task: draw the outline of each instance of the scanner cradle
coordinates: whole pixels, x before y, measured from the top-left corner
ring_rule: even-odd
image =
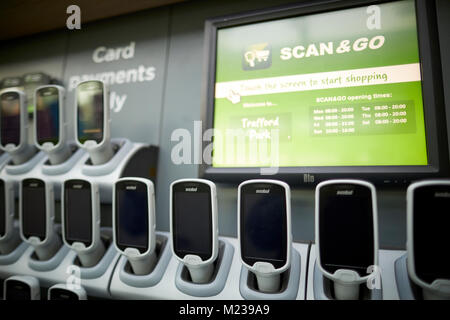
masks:
[[[72,243],[71,247],[77,254],[82,266],[87,267],[91,267],[96,265],[98,261],[100,261],[103,256],[105,252],[105,247],[102,241],[98,241],[93,245],[87,248],[84,243],[80,242],[76,242]]]
[[[144,256],[135,248],[127,248],[124,250],[124,254],[127,258],[135,275],[145,275],[150,273],[154,268],[157,262],[156,254],[154,251],[149,254]]]
[[[195,255],[191,255],[187,254],[182,260],[185,266],[188,268],[191,278],[194,283],[208,283],[210,280],[214,271],[214,264],[212,263],[205,264],[203,260],[199,256]]]

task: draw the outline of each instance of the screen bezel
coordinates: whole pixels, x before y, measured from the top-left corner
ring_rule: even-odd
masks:
[[[11,149],[13,151],[20,149],[24,142],[24,120],[23,109],[24,99],[23,94],[21,91],[14,89],[8,89],[4,90],[0,90],[0,99],[5,94],[13,94],[17,96],[17,98],[19,105],[19,126],[20,126],[18,130],[19,132],[19,143],[17,144],[9,142],[10,143],[4,144],[2,143],[1,134],[1,129],[0,132],[0,145],[3,149],[7,147]],[[2,111],[0,107],[0,130],[2,125],[1,116]]]
[[[432,286],[434,280],[431,284],[424,279],[420,278],[416,271],[415,252],[415,213],[414,200],[415,192],[420,189],[425,188],[430,188],[435,187],[446,186],[450,185],[450,180],[430,180],[426,181],[420,181],[412,184],[408,187],[407,192],[407,259],[407,264],[408,272],[412,280],[417,284],[425,288],[433,289]]]
[[[31,300],[32,298],[32,290],[31,285],[23,281],[21,281],[17,279],[10,279],[5,281],[5,295],[4,299],[7,300],[11,300],[10,293],[11,295],[11,286],[21,287],[20,288],[20,289],[26,297],[26,298],[22,300]],[[18,300],[16,299],[11,299],[14,300]]]
[[[76,243],[82,243],[88,248],[92,247],[94,244],[95,235],[94,231],[94,225],[95,225],[94,221],[95,215],[94,211],[95,209],[93,205],[95,195],[91,183],[85,180],[74,179],[65,181],[63,186],[64,190],[63,199],[64,203],[64,207],[61,213],[63,221],[63,229],[64,241],[70,246]],[[90,201],[91,211],[90,223],[91,233],[91,237],[90,241],[82,241],[78,240],[68,239],[68,220],[66,216],[67,201],[66,200],[67,194],[67,190],[72,188],[71,187],[76,184],[81,184],[83,189],[89,189],[91,197]]]
[[[54,149],[55,149],[64,143],[64,132],[65,128],[64,117],[64,93],[62,89],[58,86],[52,85],[47,85],[36,88],[34,96],[35,100],[34,107],[34,120],[35,118],[34,133],[35,143],[40,149],[45,145],[52,144]],[[58,97],[58,127],[59,125],[58,132],[57,142],[56,144],[52,142],[48,141],[40,144],[38,137],[37,114],[38,110],[37,109],[37,97],[40,91],[49,89],[56,89]]]
[[[329,179],[350,178],[356,178],[368,180],[376,184],[399,185],[407,185],[410,181],[424,178],[449,176],[449,155],[446,130],[442,77],[437,28],[436,21],[436,9],[434,1],[415,0],[421,70],[426,139],[428,160],[429,164],[425,166],[338,166],[282,167],[278,168],[278,172],[270,177],[288,182],[294,185],[314,185],[319,182]],[[280,7],[210,19],[205,22],[205,58],[203,108],[206,112],[203,116],[203,130],[214,128],[214,104],[216,61],[217,31],[221,28],[230,27],[273,20],[320,13],[380,3],[392,2],[394,0],[346,0],[337,2],[322,1],[318,2],[308,2],[296,5]],[[201,164],[199,168],[199,173],[202,178],[223,182],[233,183],[255,178],[262,176],[260,167],[236,167],[220,168],[214,167],[210,164]],[[206,148],[212,141],[203,141],[203,148]]]
[[[78,294],[71,290],[66,289],[62,288],[53,288],[50,290],[49,299],[50,300],[59,300],[63,301],[80,300],[80,298]],[[62,295],[66,295],[70,297],[68,298],[62,298]]]
[[[256,181],[241,185],[239,188],[239,200],[238,204],[239,208],[239,225],[238,229],[239,235],[240,249],[241,260],[250,267],[253,267],[256,262],[266,262],[272,264],[276,270],[284,269],[290,261],[289,253],[290,239],[289,215],[288,192],[285,187],[279,184],[261,181]],[[258,258],[253,258],[244,256],[245,246],[242,235],[245,228],[243,221],[244,221],[244,197],[248,194],[255,194],[257,189],[262,189],[260,188],[267,189],[276,190],[276,193],[282,194],[285,202],[284,223],[282,227],[285,235],[285,240],[283,248],[285,252],[285,258],[282,264],[278,263],[274,264],[274,259]]]
[[[205,183],[198,181],[181,181],[172,185],[171,190],[172,194],[171,201],[171,217],[172,237],[173,251],[176,256],[183,260],[186,255],[196,255],[200,257],[204,261],[208,261],[214,257],[215,248],[214,237],[214,211],[213,195],[211,186]],[[210,254],[200,254],[194,251],[182,251],[178,250],[176,243],[176,235],[178,234],[176,226],[175,203],[175,193],[184,193],[189,194],[192,192],[186,192],[185,189],[191,187],[199,188],[197,192],[208,193],[209,199],[209,206],[210,212],[209,219],[210,231],[208,239],[211,245]]]
[[[151,247],[150,240],[150,230],[152,221],[151,216],[150,200],[152,201],[148,188],[147,184],[141,181],[131,179],[129,180],[121,180],[117,181],[115,185],[114,206],[115,236],[115,244],[120,250],[124,252],[128,248],[133,248],[139,251],[140,254],[144,254],[148,252]],[[144,248],[136,246],[131,246],[119,243],[119,231],[120,233],[119,224],[119,214],[118,210],[119,206],[118,201],[118,190],[125,190],[127,186],[131,186],[135,186],[140,189],[145,190],[147,197],[147,222],[146,247]]]
[[[1,239],[5,238],[8,233],[8,216],[7,201],[6,188],[6,184],[4,180],[0,178],[0,218],[2,221],[3,225],[4,226],[0,228],[0,239]]]
[[[23,238],[27,240],[33,237],[38,238],[41,243],[45,242],[49,238],[50,228],[49,221],[49,210],[50,210],[48,201],[47,200],[48,195],[47,186],[44,180],[33,178],[29,178],[22,180],[21,184],[20,207],[20,215],[21,231]],[[29,188],[25,184],[29,184],[31,183],[35,183],[39,184],[38,188],[43,188],[44,192],[44,200],[43,198],[45,209],[45,232],[44,236],[27,233],[25,233],[23,219],[24,219],[23,198],[23,193],[25,188]]]
[[[107,90],[105,83],[99,80],[89,80],[78,83],[77,87],[75,90],[75,119],[74,123],[75,133],[76,142],[82,146],[86,144],[86,142],[90,141],[90,143],[95,143],[95,145],[99,146],[103,145],[108,138],[109,134],[107,125],[109,108]],[[79,124],[78,113],[78,104],[77,93],[81,86],[91,82],[95,82],[101,84],[102,88],[103,100],[103,114],[102,135],[102,139],[99,143],[95,140],[89,140],[81,141],[78,134],[79,130],[78,129]]]
[[[374,204],[372,188],[363,184],[353,183],[337,182],[323,185],[320,187],[318,200],[316,204],[318,215],[317,221],[318,239],[317,243],[319,248],[319,258],[320,264],[323,269],[330,274],[334,274],[338,269],[350,269],[358,272],[360,277],[364,277],[368,267],[372,265],[376,265],[377,249],[377,237],[375,233],[377,232],[376,223],[376,208]],[[370,217],[368,217],[368,222],[370,219],[372,227],[370,231],[371,233],[372,231],[371,256],[372,261],[366,266],[347,265],[349,266],[336,264],[334,267],[327,263],[323,262],[324,254],[327,254],[326,250],[322,249],[323,245],[321,243],[327,235],[324,235],[323,229],[325,229],[324,224],[324,213],[321,204],[325,196],[324,192],[332,192],[333,194],[340,189],[351,189],[358,192],[364,189],[370,194],[370,198],[367,199],[371,207]],[[346,251],[348,248],[341,248],[342,251]],[[326,241],[331,243],[331,240]]]

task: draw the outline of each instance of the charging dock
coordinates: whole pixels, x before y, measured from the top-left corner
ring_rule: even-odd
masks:
[[[88,157],[84,163],[82,169],[82,174],[89,176],[100,176],[107,175],[114,171],[117,166],[119,166],[122,161],[128,154],[133,148],[133,144],[127,139],[111,139],[112,146],[114,155],[108,162],[102,164],[96,165],[92,164],[91,159]]]
[[[112,144],[116,146],[116,151],[113,157],[106,163],[99,165],[94,165],[90,164],[89,155],[84,149],[79,148],[63,163],[56,165],[51,165],[45,153],[40,151],[24,164],[18,165],[6,164],[3,171],[5,174],[4,179],[8,179],[19,182],[24,178],[31,177],[52,183],[54,187],[55,201],[60,200],[61,192],[61,187],[64,181],[71,179],[75,177],[87,180],[93,183],[97,183],[99,187],[101,203],[106,204],[112,203],[112,190],[114,182],[122,177],[139,177],[151,179],[155,184],[158,153],[158,147],[154,146],[150,146],[142,143],[133,143],[127,139],[119,138],[111,139]]]
[[[334,286],[333,281],[325,277],[321,271],[316,260],[315,262],[313,279],[314,277],[314,296],[315,300],[335,300],[334,291]],[[382,289],[368,289],[365,281],[358,286],[360,286],[359,295],[359,300],[383,300]]]
[[[42,173],[45,175],[53,176],[57,175],[61,175],[66,173],[72,168],[73,168],[83,155],[85,152],[74,144],[69,145],[71,150],[71,154],[69,158],[65,161],[59,164],[52,165],[48,159],[42,166]]]
[[[407,252],[395,261],[395,279],[397,287],[399,298],[402,300],[415,300],[422,299],[422,289],[413,283],[408,274],[407,265]]]
[[[183,263],[179,262],[175,278],[175,284],[178,290],[188,295],[192,296],[201,297],[214,296],[220,293],[224,288],[232,262],[234,251],[233,246],[225,240],[219,240],[219,249],[217,258],[214,262],[214,271],[210,283],[201,284],[193,283],[187,268]]]
[[[157,260],[155,266],[151,272],[146,275],[135,275],[132,270],[129,262],[126,256],[122,255],[119,261],[117,266],[117,270],[119,270],[119,279],[124,283],[132,287],[143,288],[152,287],[159,283],[163,276],[171,257],[171,253],[169,244],[169,240],[167,236],[159,233],[156,233],[156,246],[155,251]]]
[[[11,159],[8,153],[6,152],[4,152],[4,153],[0,155],[0,170],[8,163],[12,160]]]
[[[8,265],[13,264],[20,258],[29,246],[26,242],[21,242],[13,251],[7,254],[1,255],[0,256],[0,266]]]
[[[97,264],[92,267],[82,267],[75,251],[71,249],[63,262],[62,270],[65,274],[63,280],[58,283],[67,283],[69,276],[73,277],[74,280],[86,290],[88,296],[102,298],[110,298],[109,289],[109,284],[119,256],[112,242],[112,229],[108,227],[101,227],[101,238],[105,245],[106,250],[103,256]]]
[[[298,251],[292,247],[291,250],[291,264],[288,270],[287,270],[281,274],[281,282],[279,291],[275,293],[264,293],[258,290],[256,276],[244,266],[241,267],[240,282],[239,286],[240,292],[243,298],[249,300],[292,300],[296,299],[299,290],[301,270],[301,257]]]
[[[26,173],[30,171],[41,161],[45,158],[46,158],[46,154],[44,152],[40,151],[39,151],[32,157],[27,161],[24,163],[18,165],[12,164],[12,160],[7,164],[5,166],[5,170],[8,175],[16,176],[17,175],[21,175]]]
[[[81,279],[94,279],[99,277],[104,274],[106,270],[116,254],[117,253],[112,244],[112,234],[111,230],[102,228],[101,235],[101,240],[106,248],[105,252],[103,256],[95,266],[89,267],[83,267],[77,255],[76,254],[72,261],[72,265],[78,267],[80,271],[80,275]]]
[[[113,182],[122,177],[138,177],[150,179],[155,183],[158,152],[158,147],[154,146],[150,146],[142,143],[133,143],[127,139],[120,138],[110,139],[115,149],[114,156],[106,163],[98,165],[92,165],[90,161],[89,154],[86,154],[77,165],[76,171],[80,172],[80,176],[85,178],[90,181],[98,184],[100,193],[100,198],[102,203],[112,203],[112,192]]]
[[[60,265],[62,261],[69,251],[69,248],[63,244],[61,239],[61,245],[57,252],[53,256],[46,260],[39,260],[39,259],[34,249],[29,256],[28,263],[29,268],[41,272],[49,271],[56,269]],[[61,225],[56,225],[54,226],[57,236],[61,238]]]
[[[109,291],[109,286],[119,255],[112,244],[112,228],[101,228],[102,240],[110,244],[100,262],[95,266],[91,268],[86,268],[79,266],[76,251],[70,250],[67,246],[63,246],[54,257],[48,260],[43,264],[34,257],[34,248],[23,242],[11,255],[18,256],[17,260],[6,265],[0,266],[0,278],[6,278],[13,275],[20,274],[33,276],[39,279],[42,288],[48,288],[55,284],[62,283],[70,285],[78,285],[82,286],[90,297],[107,298],[111,298]],[[58,265],[53,262],[60,259],[60,254],[63,257]]]
[[[374,275],[374,278],[369,278],[368,282],[364,282],[360,284],[359,299],[368,300],[398,300],[397,288],[394,270],[394,265],[396,260],[403,255],[405,251],[401,250],[379,250],[379,260],[378,273]],[[324,276],[319,267],[317,261],[315,244],[312,244],[310,250],[308,269],[308,273],[306,297],[307,300],[334,300],[334,285],[332,281]],[[369,289],[367,285],[369,282],[373,288]]]

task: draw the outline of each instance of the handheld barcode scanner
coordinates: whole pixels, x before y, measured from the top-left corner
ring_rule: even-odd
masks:
[[[18,301],[29,300],[40,300],[40,286],[39,281],[37,278],[30,276],[13,276],[6,279],[4,283],[4,300],[14,300]]]
[[[20,186],[20,209],[20,224],[21,235],[22,239],[34,247],[37,256],[39,260],[48,260],[57,252],[61,245],[61,241],[54,228],[54,193],[52,183],[46,182],[40,179],[29,178],[22,180]]]
[[[155,250],[156,246],[155,225],[155,202],[154,187],[152,181],[142,178],[133,178],[121,178],[115,183],[113,191],[113,219],[114,241],[117,250],[127,257],[133,272],[137,275],[145,275],[150,273],[157,262]]]
[[[194,283],[207,283],[210,281],[214,271],[214,263],[218,254],[218,234],[217,211],[217,203],[216,188],[214,183],[210,181],[202,179],[183,179],[172,182],[170,189],[170,222],[172,241],[172,247],[173,253],[178,260],[186,266]]]
[[[87,300],[87,294],[84,288],[80,286],[76,286],[72,285],[72,286],[65,284],[56,284],[49,288],[48,293],[48,300],[70,301],[83,300]]]
[[[316,200],[315,207],[315,236],[318,265],[325,277],[333,281],[335,298],[339,300],[355,300],[359,298],[359,292],[360,284],[365,282],[369,279],[368,270],[370,266],[378,265],[378,231],[376,191],[374,186],[368,182],[357,180],[329,180],[318,184],[315,193]]]
[[[13,182],[0,179],[0,255],[7,254],[11,252],[19,245],[21,240],[19,234],[14,227],[14,186]]]
[[[97,165],[105,163],[113,157],[113,149],[110,140],[110,123],[109,94],[105,83],[97,80],[82,81],[77,85],[75,96],[75,134],[78,145],[89,153],[92,164]]]
[[[63,87],[55,85],[47,85],[39,87],[35,90],[35,107],[34,111],[35,127],[35,145],[41,150],[47,153],[50,163],[54,165],[62,163],[70,157],[71,151],[67,143],[67,124],[65,106],[65,91]]]
[[[242,264],[250,271],[256,275],[258,289],[265,293],[274,293],[280,290],[281,282],[281,274],[290,267],[291,253],[291,221],[290,188],[286,183],[275,180],[249,180],[240,184],[238,188],[238,231]]]
[[[450,225],[450,180],[430,180],[411,184],[407,190],[407,263],[409,275],[412,281],[422,289],[424,299],[450,299],[450,262],[449,258],[450,246],[450,237],[448,229]]]
[[[63,237],[64,243],[76,252],[83,267],[91,267],[96,265],[102,257],[105,251],[105,247],[101,239],[100,232],[100,202],[98,185],[85,180],[73,179],[64,182],[62,193],[62,211]]]
[[[0,92],[0,130],[1,134],[0,141],[0,148],[9,154],[14,164],[17,165],[21,164],[29,160],[35,153],[35,149],[28,141],[28,117],[25,94],[21,91],[16,89],[7,89]]]

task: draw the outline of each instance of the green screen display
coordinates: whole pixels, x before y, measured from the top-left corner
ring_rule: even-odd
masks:
[[[415,6],[414,0],[405,0],[310,15],[293,17],[218,29],[216,53],[216,78],[214,98],[214,120],[213,167],[259,167],[276,165],[281,167],[328,166],[423,166],[428,165]]]

